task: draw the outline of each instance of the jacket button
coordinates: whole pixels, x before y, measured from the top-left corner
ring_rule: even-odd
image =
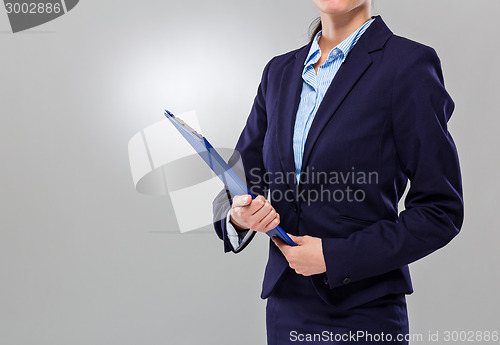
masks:
[[[349,284],[351,282],[351,278],[349,277],[345,277],[343,281],[343,284]]]

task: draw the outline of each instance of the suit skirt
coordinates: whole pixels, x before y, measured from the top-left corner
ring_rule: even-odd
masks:
[[[266,308],[266,324],[268,345],[302,344],[378,344],[407,345],[409,330],[405,294],[388,294],[362,305],[349,309],[341,309],[327,304],[317,293],[310,278],[298,274],[293,270],[288,268],[283,279],[276,288],[272,295],[268,297]]]

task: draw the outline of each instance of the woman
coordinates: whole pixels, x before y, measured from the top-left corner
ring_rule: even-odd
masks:
[[[456,148],[446,126],[455,106],[445,89],[438,57],[432,48],[393,34],[379,16],[370,16],[371,0],[312,0],[320,12],[321,21],[310,44],[272,59],[265,68],[254,104],[235,149],[240,155],[249,190],[258,197],[252,200],[249,195],[233,196],[223,190],[214,201],[215,228],[227,251],[241,252],[257,232],[266,232],[280,224],[298,245],[291,247],[275,237],[270,244],[261,297],[268,298],[266,312],[268,344],[310,343],[407,344],[408,322],[405,295],[413,292],[407,265],[446,245],[459,232],[463,218],[461,178]],[[398,203],[409,180],[412,184],[404,203],[407,208],[398,215]],[[263,197],[269,193],[272,204]]]

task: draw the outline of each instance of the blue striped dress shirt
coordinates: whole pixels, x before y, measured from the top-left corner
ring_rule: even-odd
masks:
[[[294,129],[293,140],[293,148],[295,164],[295,170],[297,181],[299,184],[304,148],[307,136],[316,113],[324,96],[336,74],[345,60],[348,54],[363,34],[368,28],[374,19],[370,19],[361,26],[347,38],[329,52],[327,59],[318,69],[317,75],[313,65],[318,61],[322,54],[318,43],[321,35],[321,30],[314,38],[308,55],[305,61],[305,65],[302,73],[303,83]]]

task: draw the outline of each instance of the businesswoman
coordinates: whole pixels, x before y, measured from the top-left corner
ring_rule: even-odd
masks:
[[[380,17],[370,15],[371,0],[312,0],[319,10],[321,20],[310,43],[299,49],[273,58],[265,67],[253,106],[230,163],[235,165],[239,158],[250,191],[259,197],[253,200],[247,195],[232,195],[224,189],[214,200],[214,225],[226,251],[241,252],[258,232],[266,232],[280,224],[298,246],[290,246],[277,238],[270,239],[268,259],[260,297],[267,298],[266,316],[268,344],[314,343],[407,344],[408,322],[405,295],[413,292],[408,265],[445,245],[459,232],[463,218],[461,177],[456,148],[446,125],[454,109],[454,103],[445,89],[439,59],[432,48],[393,34]],[[398,214],[398,203],[409,180],[410,188],[405,200],[405,210]]]

